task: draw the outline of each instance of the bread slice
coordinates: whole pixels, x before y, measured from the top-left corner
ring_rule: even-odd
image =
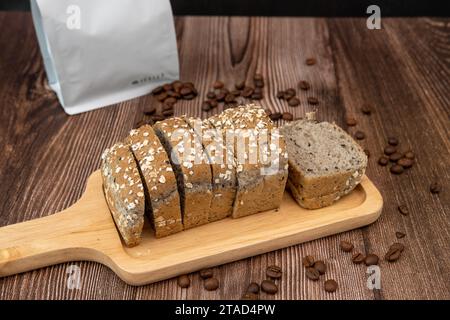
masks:
[[[268,116],[260,106],[252,104],[225,110],[222,114],[210,118],[210,123],[217,129],[221,129],[228,145],[233,145],[238,186],[232,214],[233,219],[280,207],[287,179],[287,153],[283,137],[279,134]],[[239,144],[239,138],[243,143]]]
[[[144,187],[146,198],[146,213],[150,220],[154,229],[156,239],[173,234],[183,230],[180,202],[176,179],[166,151],[151,126],[146,125],[136,129],[132,130],[127,138],[127,142],[130,146],[136,160],[139,165],[140,174],[144,183]]]
[[[102,155],[101,171],[103,180],[103,187],[106,200],[118,230],[126,246],[134,246],[140,243],[141,239],[141,235],[144,223],[144,218],[145,200],[144,189],[138,169],[137,165],[128,145],[121,143],[117,143],[113,147],[106,149]]]
[[[222,134],[211,125],[207,119],[203,121],[197,118],[186,118],[185,120],[194,131],[197,137],[201,143],[210,165],[212,178],[212,191],[213,195],[209,212],[209,222],[218,221],[231,215],[236,194],[236,167],[232,150],[228,150],[225,145]]]
[[[201,145],[195,136],[194,132],[182,118],[172,118],[157,122],[154,126],[155,132],[170,156],[169,158],[175,173],[181,202],[181,209],[184,228],[187,229],[208,223],[209,211],[212,198],[211,170]]]
[[[326,122],[319,123],[315,121],[305,120],[299,120],[285,125],[282,130],[286,140],[289,156],[289,172],[288,185],[297,202],[303,207],[310,209],[322,208],[331,204],[354,189],[364,175],[367,164],[367,157],[362,148],[346,132],[336,125]]]

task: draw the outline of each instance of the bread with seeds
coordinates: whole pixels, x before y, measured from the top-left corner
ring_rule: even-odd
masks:
[[[182,118],[171,118],[163,121],[157,122],[154,126],[155,131],[169,156],[170,161],[176,177],[180,199],[183,224],[184,228],[188,229],[208,223],[209,212],[212,198],[211,170],[203,150],[201,143],[196,139],[194,131],[190,127]]]
[[[161,238],[182,231],[183,229],[179,195],[175,176],[167,154],[164,148],[155,133],[152,127],[147,124],[137,129],[132,130],[127,138],[127,142],[130,146],[135,158],[138,163],[141,176],[144,183],[144,187],[146,199],[146,214],[149,218],[155,232],[155,238]]]
[[[299,120],[285,125],[282,130],[286,140],[289,156],[289,171],[288,186],[297,202],[303,207],[310,209],[316,209],[330,205],[354,189],[364,175],[367,164],[367,157],[363,150],[355,140],[337,125],[326,122],[318,122],[310,120]]]
[[[145,199],[143,186],[137,165],[128,145],[121,143],[117,143],[113,147],[106,149],[102,155],[101,171],[102,175],[105,198],[118,230],[126,246],[134,246],[140,243],[141,239],[141,235],[144,223],[144,215]]]

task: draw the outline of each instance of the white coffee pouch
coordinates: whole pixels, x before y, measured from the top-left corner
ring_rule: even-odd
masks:
[[[178,56],[173,17],[169,0],[31,0],[32,15],[50,86],[56,93],[67,114],[74,114],[106,106],[149,93],[154,87],[179,78]]]

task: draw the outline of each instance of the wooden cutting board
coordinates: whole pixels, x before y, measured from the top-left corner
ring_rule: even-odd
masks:
[[[360,185],[350,194],[344,197],[330,207],[316,210],[304,210],[286,192],[280,209],[265,212],[239,219],[227,219],[192,229],[161,239],[155,239],[148,225],[145,226],[143,241],[138,247],[126,248],[122,243],[111,216],[103,195],[100,171],[95,171],[89,179],[85,193],[77,203],[62,212],[46,217],[0,228],[0,277],[28,271],[47,266],[70,261],[86,260],[99,262],[111,268],[118,276],[130,285],[141,285],[196,271],[203,268],[222,264],[364,226],[373,222],[380,216],[383,202],[380,193],[368,178],[364,177]]]

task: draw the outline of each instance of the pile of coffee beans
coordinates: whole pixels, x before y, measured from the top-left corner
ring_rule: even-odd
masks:
[[[415,161],[415,156],[414,152],[410,150],[406,152],[402,152],[398,150],[399,140],[394,137],[389,137],[387,142],[388,142],[383,151],[384,154],[379,158],[378,163],[381,166],[386,166],[390,163],[393,163],[390,167],[390,172],[393,174],[402,174],[405,170],[410,168],[414,165]]]
[[[204,281],[203,285],[205,290],[209,291],[213,291],[218,289],[220,285],[220,283],[218,279],[214,277],[214,274],[212,269],[208,268],[209,269],[204,269],[199,271],[199,274],[200,278],[204,280]],[[178,286],[182,288],[186,288],[190,287],[191,282],[189,276],[187,275],[182,275],[178,277],[177,282]]]
[[[192,82],[182,82],[178,80],[157,87],[152,91],[152,95],[167,108],[172,107],[176,104],[178,100],[191,100],[198,96],[198,92],[197,90]]]
[[[351,261],[355,264],[361,264],[364,262],[365,265],[368,266],[374,265],[378,265],[379,259],[377,255],[372,253],[365,255],[359,252],[355,252],[357,253],[352,253]],[[341,250],[347,253],[351,253],[354,249],[354,245],[351,243],[347,241],[341,241],[339,247],[340,245]]]
[[[287,101],[288,105],[291,107],[297,107],[300,105],[300,101],[298,97],[297,98],[297,93],[296,89],[292,88],[289,88],[285,90],[281,90],[277,92],[276,96],[278,99]]]
[[[327,267],[323,260],[315,260],[313,256],[309,255],[302,258],[302,264],[305,269],[305,274],[308,279],[314,281],[318,281],[322,275],[326,274]],[[336,280],[330,279],[324,282],[324,288],[326,292],[335,292],[338,286]]]
[[[282,275],[282,271],[281,267],[275,265],[271,265],[266,268],[266,279],[259,284],[255,282],[251,282],[248,286],[245,292],[242,297],[242,300],[258,300],[260,292],[261,291],[267,294],[273,295],[277,293],[279,289],[275,281],[281,280]]]

